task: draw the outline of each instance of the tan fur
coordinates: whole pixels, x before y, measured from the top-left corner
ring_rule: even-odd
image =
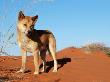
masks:
[[[38,18],[38,16],[37,15],[33,17],[27,16],[24,15],[22,11],[20,11],[18,16],[17,31],[18,32],[17,35],[17,39],[20,49],[21,47],[22,57],[22,64],[21,69],[17,72],[23,72],[21,73],[25,72],[25,70],[26,56],[27,52],[31,52],[33,54],[34,60],[35,70],[34,74],[39,74],[39,51],[40,53],[41,58],[43,61],[43,68],[42,72],[44,72],[46,67],[46,60],[45,58],[47,49],[50,52],[53,58],[54,62],[54,68],[53,72],[57,72],[57,68],[56,53],[56,41],[53,34],[49,31],[45,30],[38,30],[34,29],[34,26]]]

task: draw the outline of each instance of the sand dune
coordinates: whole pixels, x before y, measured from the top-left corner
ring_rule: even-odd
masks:
[[[85,52],[81,50],[76,48],[71,47],[62,50],[58,52],[57,51],[58,67],[58,73],[53,73],[52,71],[53,67],[53,63],[52,59],[48,54],[47,57],[47,66],[46,73],[42,73],[38,75],[35,75],[33,74],[34,70],[33,58],[32,56],[28,56],[27,61],[26,68],[27,66],[26,73],[22,74],[23,73],[16,73],[16,71],[20,69],[21,61],[21,57],[11,56],[1,56],[0,59],[0,82],[7,82],[5,81],[12,82],[110,82],[110,57],[108,57],[102,52],[96,52],[88,54],[84,53]],[[42,65],[39,67],[42,68]]]

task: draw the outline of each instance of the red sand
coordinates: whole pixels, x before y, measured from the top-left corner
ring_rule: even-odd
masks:
[[[3,56],[0,57],[0,82],[110,82],[110,57],[108,57],[102,52],[97,52],[89,54],[85,54],[82,50],[73,48],[71,47],[72,48],[67,48],[62,50],[57,53],[58,65],[58,71],[57,73],[53,73],[52,71],[53,67],[53,62],[50,56],[48,54],[47,59],[47,73],[43,73],[38,75],[35,75],[33,74],[34,70],[33,57],[31,56],[27,58],[27,65],[26,63],[27,72],[23,74],[21,73],[16,73],[16,71],[20,69],[21,63],[21,57]]]

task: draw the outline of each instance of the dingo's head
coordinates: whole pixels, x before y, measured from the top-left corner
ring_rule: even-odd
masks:
[[[31,33],[31,32],[34,28],[34,26],[38,18],[38,15],[32,17],[28,16],[25,16],[22,11],[20,11],[18,17],[18,22],[17,26],[19,31],[26,34],[27,35]]]

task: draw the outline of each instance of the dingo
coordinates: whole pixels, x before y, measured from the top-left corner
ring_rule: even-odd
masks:
[[[34,74],[39,74],[39,52],[41,57],[41,58],[43,61],[43,68],[42,72],[45,72],[46,68],[46,60],[45,58],[47,49],[50,52],[54,61],[54,67],[53,72],[57,72],[57,67],[56,52],[56,41],[53,34],[49,31],[45,30],[38,30],[34,29],[34,26],[38,18],[38,15],[32,17],[28,16],[25,16],[22,11],[20,11],[18,16],[17,31],[17,38],[18,44],[21,49],[22,55],[22,64],[21,68],[18,72],[24,73],[25,71],[26,55],[27,52],[31,52],[33,54],[34,60],[35,70]]]

